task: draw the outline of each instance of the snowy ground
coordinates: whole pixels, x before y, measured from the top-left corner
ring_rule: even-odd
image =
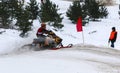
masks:
[[[72,48],[69,48],[57,50],[49,50],[35,51],[21,52],[14,52],[9,54],[3,55],[0,56],[0,71],[3,73],[38,73],[120,73],[120,52],[119,50],[115,50],[110,48],[105,48],[97,47],[89,45],[84,46],[82,45],[77,45]]]
[[[71,2],[64,1],[58,0],[50,0],[52,1],[59,5],[60,9],[59,13],[60,12],[63,13],[64,18],[63,23],[66,26],[60,31],[56,32],[56,34],[60,36],[63,40],[63,45],[66,45],[70,43],[74,44],[75,45],[71,48],[62,49],[56,50],[45,50],[37,51],[25,50],[27,51],[19,50],[22,46],[26,44],[31,43],[34,38],[36,38],[35,34],[40,25],[36,19],[34,22],[34,24],[33,31],[28,32],[30,33],[28,38],[20,38],[19,35],[20,32],[16,31],[17,30],[5,29],[0,29],[0,33],[2,31],[6,31],[1,34],[0,35],[0,72],[3,73],[120,73],[120,34],[119,36],[120,31],[119,24],[120,22],[118,14],[118,5],[108,7],[109,13],[110,13],[107,19],[102,19],[102,21],[100,22],[91,22],[84,27],[83,26],[84,40],[85,42],[83,46],[83,40],[81,31],[80,33],[76,32],[76,26],[69,21],[67,17],[65,17],[65,13]],[[117,40],[115,44],[115,48],[110,48],[108,45],[108,39],[111,31],[111,27],[112,27],[115,26],[118,32],[118,36]],[[48,25],[47,28],[51,29]],[[118,2],[120,0],[116,1]]]

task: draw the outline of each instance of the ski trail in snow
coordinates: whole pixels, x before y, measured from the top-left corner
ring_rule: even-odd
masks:
[[[95,59],[87,59],[83,61],[87,61],[85,62],[88,63],[92,65],[93,67],[97,67],[99,69],[97,69],[100,73],[120,73],[120,64],[119,66],[120,63],[114,63],[106,62]],[[101,71],[102,71],[103,72],[101,72]]]
[[[73,62],[80,61],[80,62],[83,61],[87,63],[92,65],[94,68],[94,66],[98,68],[98,71],[100,71],[100,73],[120,73],[120,51],[115,49],[102,47],[98,47],[91,45],[84,45],[84,46],[80,44],[78,45],[76,45],[71,48],[67,48],[56,50],[46,50],[42,51],[44,50],[36,51],[30,50],[30,47],[29,46],[24,48],[23,50],[23,48],[9,53],[0,55],[0,57],[5,57],[20,56],[31,56],[40,58],[44,59],[42,58],[47,59],[45,58],[50,59],[56,59],[65,60]]]
[[[117,62],[117,64],[114,60],[114,63],[103,61],[96,59],[87,59],[84,61],[88,61],[87,62],[92,64],[93,66],[97,66],[99,71],[104,71],[101,73],[120,73],[120,62]]]
[[[75,48],[73,49],[72,47],[71,50],[73,50],[84,51],[85,52],[94,53],[104,55],[108,55],[120,58],[120,50],[115,49],[113,48],[99,47],[91,45],[77,45],[73,47]]]
[[[97,54],[104,55],[108,56],[106,55],[110,56],[109,55],[111,56],[120,58],[120,50],[112,49],[113,48],[99,47],[91,45],[86,45],[78,44],[80,45],[75,45],[71,48],[61,49],[58,50],[62,50],[66,51],[64,50],[71,51],[76,51],[85,52]],[[12,50],[14,51],[8,53],[0,54],[0,56],[3,55],[17,54],[22,53],[20,54],[24,53],[34,51],[34,49],[38,49],[38,47],[36,48],[32,48],[31,46],[27,45],[25,46],[20,48],[16,50]],[[39,48],[39,51],[44,51],[42,49],[40,50]],[[47,50],[48,50],[48,49],[47,48]]]
[[[120,73],[120,51],[115,49],[110,48],[98,47],[90,45],[84,46],[82,46],[78,45],[80,46],[75,46],[75,49],[78,50],[85,52],[94,54],[95,55],[99,55],[104,57],[109,60],[107,61],[103,59],[105,58],[98,58],[100,57],[96,58],[92,57],[93,58],[88,58],[84,59],[84,60],[89,62],[93,64],[91,65],[97,65],[101,72],[102,69],[103,72],[101,73]],[[111,62],[112,61],[114,62]]]

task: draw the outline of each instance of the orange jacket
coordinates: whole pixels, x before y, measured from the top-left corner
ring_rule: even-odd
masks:
[[[116,40],[117,34],[117,32],[116,31],[112,31],[110,35],[110,38],[108,39],[112,40]]]

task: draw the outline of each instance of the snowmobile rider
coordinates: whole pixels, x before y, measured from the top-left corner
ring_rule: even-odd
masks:
[[[48,30],[46,30],[46,24],[44,23],[42,23],[41,26],[37,31],[36,35],[39,39],[40,41],[44,41],[44,46],[48,46],[49,45],[49,41],[53,40],[52,39],[46,36],[49,34],[47,34]]]
[[[114,42],[116,42],[117,34],[116,28],[114,27],[112,27],[112,29],[109,39],[108,43],[112,42],[111,43],[111,47],[114,48]]]

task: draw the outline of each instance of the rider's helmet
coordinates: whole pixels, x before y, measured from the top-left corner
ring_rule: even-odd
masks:
[[[41,27],[46,27],[46,25],[47,24],[43,23],[42,22]]]

